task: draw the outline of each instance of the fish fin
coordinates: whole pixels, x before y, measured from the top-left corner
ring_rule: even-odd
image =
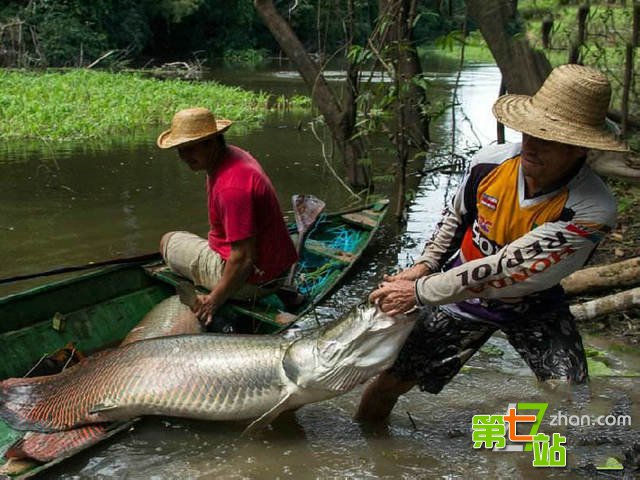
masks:
[[[65,410],[68,406],[54,399],[67,395],[77,387],[78,378],[82,378],[85,372],[90,370],[114,350],[105,350],[55,375],[25,378],[11,378],[0,382],[0,418],[9,424],[13,429],[43,432],[50,432],[69,429],[84,423],[102,421],[100,417],[88,419],[83,408],[75,402],[71,414]]]
[[[9,447],[5,454],[5,458],[24,459],[30,459],[45,463],[66,456],[70,453],[86,448],[96,443],[100,440],[107,437],[107,426],[104,424],[94,424],[89,426],[59,432],[49,433],[29,432],[22,438]]]
[[[119,406],[117,403],[109,400],[107,400],[102,403],[97,404],[92,407],[89,409],[89,413],[92,414],[99,413],[107,411],[112,411],[118,408]]]
[[[249,435],[265,427],[275,420],[281,413],[289,409],[288,402],[292,395],[288,394],[274,406],[274,407],[255,420],[243,431],[242,436]]]

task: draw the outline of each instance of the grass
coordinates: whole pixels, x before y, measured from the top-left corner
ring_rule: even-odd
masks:
[[[419,48],[419,53],[422,58],[429,58],[425,63],[426,65],[434,57],[449,61],[458,63],[461,55],[462,45],[459,39],[459,35],[454,35],[449,38],[447,38],[442,41],[436,42],[435,46]],[[495,60],[485,41],[479,31],[474,31],[467,36],[464,48],[465,64],[473,63],[494,64]]]
[[[73,70],[65,73],[55,72],[38,73],[23,71],[0,70],[0,118],[4,119],[0,124],[0,139],[30,138],[44,140],[73,140],[97,138],[101,136],[132,132],[155,125],[168,125],[174,113],[180,109],[195,106],[209,107],[217,116],[238,120],[242,124],[257,124],[263,119],[268,107],[268,95],[220,85],[214,82],[202,82],[194,83],[178,80],[158,80],[127,73],[109,73],[85,70]]]

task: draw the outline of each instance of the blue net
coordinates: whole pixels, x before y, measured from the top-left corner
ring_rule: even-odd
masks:
[[[314,296],[325,289],[330,282],[334,274],[343,266],[335,262],[331,261],[324,264],[318,268],[312,269],[308,271],[302,266],[302,272],[298,277],[297,287],[301,294],[313,297]]]
[[[334,238],[329,242],[327,242],[327,246],[336,249],[351,253],[354,253],[358,248],[361,243],[363,235],[365,235],[365,232],[352,229],[342,225],[340,226],[333,227],[327,230]]]
[[[311,255],[307,255],[298,263],[297,288],[303,295],[314,296],[325,290],[333,280],[333,278],[346,266],[342,263],[321,256]],[[355,253],[359,248],[366,232],[356,230],[343,225],[326,228],[323,232],[321,242],[329,249],[351,253]],[[310,237],[314,234],[312,231]]]

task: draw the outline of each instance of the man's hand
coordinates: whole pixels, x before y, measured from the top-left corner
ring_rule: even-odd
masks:
[[[249,276],[253,268],[256,248],[256,240],[254,236],[237,242],[232,242],[231,247],[231,252],[226,262],[221,280],[214,287],[209,295],[199,295],[197,298],[197,303],[192,309],[195,314],[201,323],[206,327],[210,325],[215,313],[244,283]]]
[[[419,263],[411,267],[401,271],[394,275],[385,275],[383,279],[386,282],[392,282],[400,280],[410,280],[414,281],[418,279],[431,273],[431,271],[428,266],[424,263]]]
[[[370,302],[375,303],[377,302],[381,310],[391,316],[409,311],[412,308],[416,306],[415,289],[415,281],[409,280],[404,280],[400,279],[392,282],[383,282],[378,289],[372,292],[369,297]]]
[[[206,327],[208,327],[212,321],[214,315],[217,310],[220,306],[213,294],[207,295],[198,295],[196,305],[192,309],[194,313],[197,317],[200,322]]]

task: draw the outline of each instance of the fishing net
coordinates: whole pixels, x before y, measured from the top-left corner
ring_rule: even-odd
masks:
[[[298,265],[296,278],[298,290],[303,294],[312,297],[322,292],[334,282],[335,277],[340,275],[342,270],[347,266],[343,263],[333,260],[329,260],[325,257],[311,254],[304,254]],[[361,244],[365,232],[356,230],[344,225],[338,225],[333,227],[325,228],[322,237],[313,239],[319,241],[330,250],[340,251],[350,253],[355,253]],[[317,224],[309,235],[309,238],[313,238]]]
[[[297,290],[302,294],[311,299],[320,295],[336,283],[337,279],[348,264],[320,254],[313,253],[304,249],[296,268],[295,281]],[[354,254],[358,251],[368,233],[342,224],[331,226],[325,215],[321,215],[308,234],[307,238],[319,243],[330,252],[343,252]],[[283,311],[285,307],[276,295],[270,295],[261,299],[259,303],[266,307],[271,311]]]

